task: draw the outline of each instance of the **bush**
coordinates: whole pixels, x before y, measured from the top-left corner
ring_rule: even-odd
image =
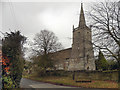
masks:
[[[6,76],[2,76],[2,80],[4,84],[4,88],[15,88],[15,84],[14,86],[12,79],[10,77]]]

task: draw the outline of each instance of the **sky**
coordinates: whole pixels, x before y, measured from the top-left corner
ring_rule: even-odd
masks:
[[[78,2],[60,2],[62,3],[56,2],[11,2],[13,3],[8,2],[4,2],[3,4],[2,2],[2,32],[7,32],[16,30],[20,30],[22,34],[23,34],[29,38],[27,39],[31,39],[30,40],[34,38],[35,34],[40,32],[40,30],[42,30],[46,29],[54,32],[57,37],[58,37],[60,42],[62,43],[65,48],[67,48],[71,47],[72,41],[70,38],[72,38],[72,28],[74,24],[76,28],[78,25],[79,17],[80,7],[80,3]],[[88,4],[85,4],[84,6],[85,8],[83,9],[86,9],[86,5]]]
[[[99,0],[84,0],[84,2],[81,0],[72,0],[34,0],[35,1],[31,0],[0,0],[2,1],[0,4],[0,31],[4,32],[8,32],[18,30],[20,30],[22,34],[28,38],[27,40],[30,41],[32,41],[36,33],[39,33],[41,29],[42,30],[46,29],[47,30],[53,31],[58,38],[59,40],[62,44],[64,48],[70,48],[72,44],[72,31],[73,24],[76,28],[78,26],[81,3],[82,1],[86,20],[87,24],[89,24],[89,20],[87,14],[87,12],[91,10],[91,6],[93,5],[93,2],[98,2]],[[0,35],[1,36],[2,36],[1,32]],[[100,0],[102,1],[104,1],[105,0]]]

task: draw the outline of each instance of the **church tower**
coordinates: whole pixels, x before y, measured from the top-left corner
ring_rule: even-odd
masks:
[[[95,70],[95,62],[93,48],[92,44],[91,29],[86,26],[86,23],[83,9],[83,5],[81,2],[81,8],[79,20],[79,24],[77,28],[76,27],[75,29],[73,25],[73,41],[72,47],[71,58],[69,62],[68,70]]]

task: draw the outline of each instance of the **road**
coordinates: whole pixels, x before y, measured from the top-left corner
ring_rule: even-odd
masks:
[[[48,83],[39,82],[28,79],[24,78],[22,78],[20,85],[21,88],[72,88],[74,87],[63,86],[50,84]]]
[[[34,80],[26,79],[26,78],[23,78],[21,80],[20,86],[21,88],[71,88],[71,90],[106,90],[106,89],[89,89],[89,88],[75,88],[75,87],[70,87],[70,86],[60,86],[60,85],[54,85],[55,84],[43,83],[43,82],[33,81]],[[62,89],[62,90],[64,90]],[[73,89],[72,89],[73,88]],[[35,89],[34,89],[35,90]],[[108,90],[108,89],[107,90]]]

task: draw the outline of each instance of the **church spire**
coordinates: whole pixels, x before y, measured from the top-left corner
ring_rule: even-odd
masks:
[[[87,25],[86,24],[84,14],[83,7],[83,3],[81,3],[81,8],[79,20],[79,27],[83,27]]]

